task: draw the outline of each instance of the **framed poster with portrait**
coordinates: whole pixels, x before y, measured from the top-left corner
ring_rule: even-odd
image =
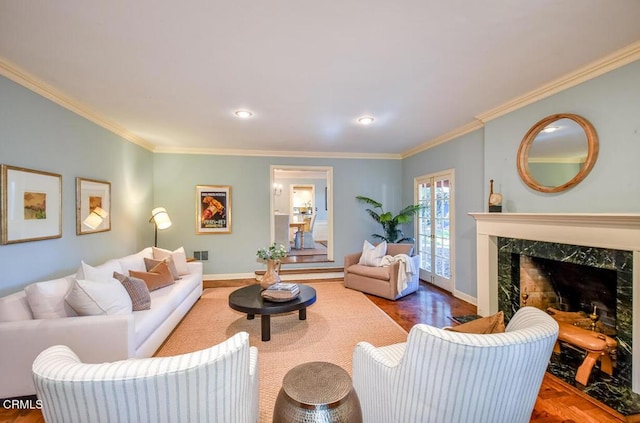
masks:
[[[1,175],[2,185],[0,194],[2,213],[1,241],[2,245],[55,238],[60,238],[62,234],[62,175],[6,165],[1,165]]]
[[[196,188],[196,234],[231,234],[231,186],[198,185]]]
[[[111,189],[111,184],[108,182],[76,177],[76,234],[81,235],[107,231],[111,231],[111,209],[110,205]]]

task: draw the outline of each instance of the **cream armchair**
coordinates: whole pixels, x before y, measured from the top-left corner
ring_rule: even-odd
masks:
[[[353,358],[353,384],[361,403],[364,423],[412,422],[429,423],[479,422],[488,423],[525,423],[529,421],[558,333],[558,324],[543,311],[532,307],[523,307],[516,312],[503,333],[483,335],[452,332],[422,324],[415,325],[411,330],[406,343],[377,348],[365,342],[358,343]]]
[[[66,346],[59,345],[48,348],[37,357],[33,365],[33,373],[38,399],[42,401],[44,418],[47,423],[154,422],[210,422],[253,423],[258,421],[258,376],[257,348],[249,346],[249,338],[247,332],[240,332],[218,345],[202,350],[177,356],[134,359],[98,364],[81,363],[77,356]]]
[[[400,262],[396,262],[388,266],[375,267],[358,264],[362,253],[347,254],[344,259],[344,286],[353,289],[363,292],[392,300],[395,300],[410,294],[418,290],[419,286],[419,278],[420,256],[412,256],[413,248],[413,244],[395,244],[391,243],[387,245],[387,254],[392,257],[401,254],[407,254],[413,262],[415,273],[411,275],[407,275],[406,288],[402,289],[400,288],[398,279],[400,274]]]

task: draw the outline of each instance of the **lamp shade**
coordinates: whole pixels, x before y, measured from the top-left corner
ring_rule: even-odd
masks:
[[[157,227],[157,228],[161,230],[169,228],[172,224],[166,209],[162,207],[152,209],[152,219]]]
[[[95,207],[85,219],[84,218],[83,224],[93,230],[97,229],[101,225],[103,221],[109,214],[103,209],[99,207]]]

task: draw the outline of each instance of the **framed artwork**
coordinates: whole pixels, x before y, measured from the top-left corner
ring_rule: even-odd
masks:
[[[110,208],[111,184],[108,182],[78,177],[76,179],[76,234],[81,235],[100,232],[111,231],[111,206]]]
[[[6,165],[2,165],[0,170],[2,180],[0,194],[2,207],[1,241],[2,245],[56,238],[60,238],[62,234],[62,175]]]
[[[231,233],[231,186],[220,186],[198,185],[196,188],[196,234],[227,234]]]

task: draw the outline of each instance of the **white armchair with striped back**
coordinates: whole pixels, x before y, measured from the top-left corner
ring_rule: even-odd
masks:
[[[37,396],[42,402],[42,410],[46,423],[53,423],[198,422],[256,423],[258,419],[258,363],[257,348],[249,346],[249,338],[247,332],[240,332],[219,344],[203,350],[171,357],[157,357],[125,360],[99,364],[82,363],[74,352],[64,345],[51,346],[40,354],[33,363],[33,373]]]
[[[355,348],[353,359],[353,384],[361,403],[364,423],[412,422],[429,423],[481,422],[486,423],[528,423],[558,334],[558,324],[543,311],[532,307],[523,307],[516,312],[503,333],[477,335],[448,331],[422,324],[415,325],[410,331],[407,342],[378,348],[361,341]]]

